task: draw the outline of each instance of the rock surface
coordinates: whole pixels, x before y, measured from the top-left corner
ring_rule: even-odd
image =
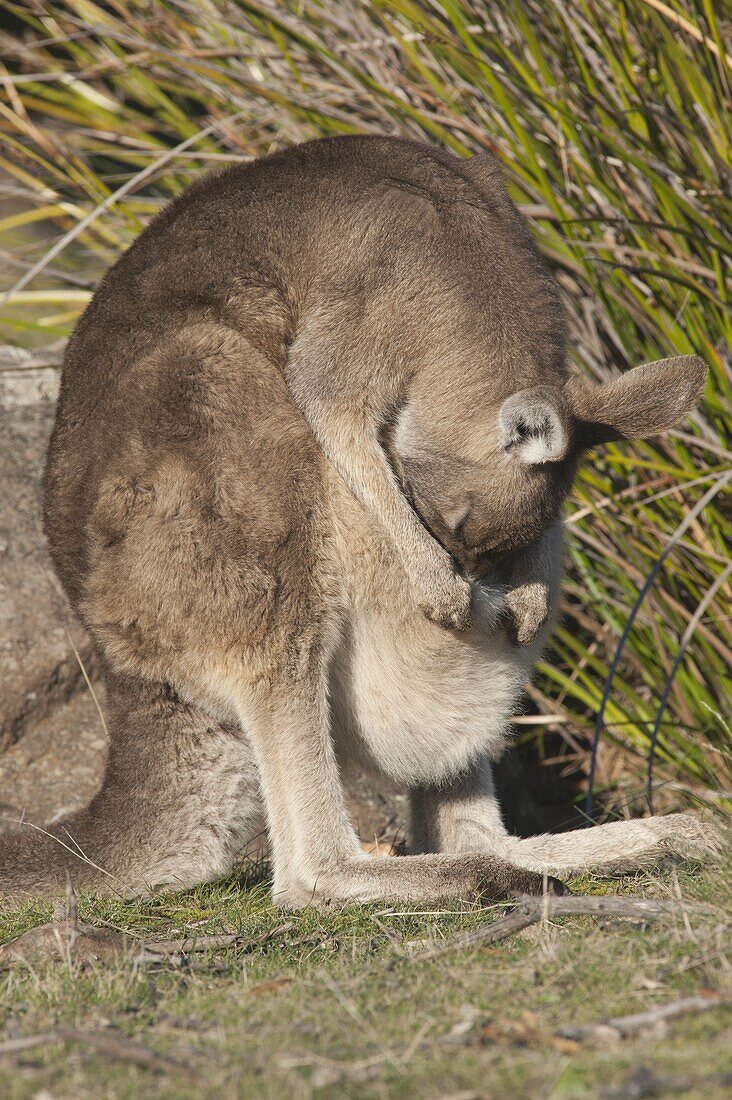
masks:
[[[56,383],[54,370],[21,371],[0,374],[0,750],[18,739],[25,727],[45,715],[72,695],[83,678],[73,647],[88,662],[90,654],[87,636],[70,610],[52,568],[44,542],[41,521],[41,477],[52,424]]]
[[[61,814],[81,807],[92,797],[101,782],[106,756],[106,737],[100,717],[89,690],[85,687],[67,703],[60,706],[25,730],[17,742],[0,754],[0,830],[13,828],[20,819],[42,826]]]

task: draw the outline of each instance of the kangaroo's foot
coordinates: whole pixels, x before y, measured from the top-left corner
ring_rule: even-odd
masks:
[[[493,783],[490,761],[485,757],[475,763],[472,769],[449,784],[437,789],[417,789],[411,792],[413,843],[422,852],[464,853],[481,852],[506,860],[523,869],[564,878],[590,871],[607,875],[630,872],[674,860],[690,860],[701,863],[714,859],[722,848],[722,836],[717,826],[687,814],[675,814],[644,819],[618,821],[564,833],[548,834],[522,839],[509,835],[504,827]]]
[[[590,871],[606,875],[622,874],[674,861],[687,860],[702,863],[714,860],[721,853],[723,838],[717,826],[688,814],[678,814],[614,822],[561,834],[539,836],[512,842],[512,855],[520,865],[539,871],[567,876]]]
[[[308,905],[323,906],[380,900],[432,902],[454,899],[494,901],[511,899],[523,894],[540,895],[545,892],[562,895],[566,888],[555,878],[513,866],[501,859],[488,855],[472,854],[464,856],[429,855],[394,857],[353,857],[318,873],[304,868],[286,881],[275,885],[274,901],[284,908],[298,908]]]
[[[523,869],[498,855],[469,854],[465,856],[435,854],[373,858],[362,851],[347,810],[330,730],[330,713],[322,669],[323,654],[319,647],[313,656],[314,668],[298,683],[290,673],[286,692],[278,683],[267,697],[242,690],[239,699],[241,724],[249,731],[254,747],[266,805],[274,867],[273,897],[278,906],[292,907],[386,900],[432,902],[450,898],[502,900],[526,893],[539,894],[548,888],[561,892],[560,882],[547,883],[543,874]]]

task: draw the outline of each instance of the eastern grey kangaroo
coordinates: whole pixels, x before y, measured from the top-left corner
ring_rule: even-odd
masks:
[[[680,357],[640,367],[597,387],[566,370],[564,325],[556,289],[487,155],[463,161],[420,143],[355,136],[317,141],[201,179],[159,215],[105,277],[69,343],[45,480],[45,525],[52,557],[70,600],[94,638],[105,682],[111,743],[104,784],[89,806],[41,832],[25,828],[0,838],[0,893],[55,893],[67,883],[134,894],[165,887],[187,887],[223,875],[266,822],[274,865],[273,897],[282,905],[393,898],[494,897],[542,891],[546,875],[641,866],[667,854],[700,857],[715,845],[712,833],[692,816],[676,815],[524,840],[507,836],[492,786],[491,761],[505,743],[510,716],[547,634],[561,574],[561,510],[582,451],[604,441],[655,435],[677,422],[698,399],[707,369],[698,358]],[[411,788],[413,854],[395,859],[364,855],[345,809],[340,775],[351,764],[365,766]]]

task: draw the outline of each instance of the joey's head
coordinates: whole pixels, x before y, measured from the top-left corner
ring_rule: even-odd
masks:
[[[580,376],[570,376],[563,384],[518,390],[489,407],[441,409],[437,416],[416,397],[401,411],[391,436],[390,447],[395,469],[418,514],[437,540],[473,575],[482,576],[508,554],[530,544],[557,521],[584,451],[606,442],[655,436],[674,426],[696,404],[706,379],[706,366],[699,357],[681,356],[642,365],[607,383],[596,386]]]

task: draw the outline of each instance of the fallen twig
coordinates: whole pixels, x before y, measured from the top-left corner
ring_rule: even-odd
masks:
[[[645,1012],[619,1017],[615,1017],[596,1023],[563,1029],[558,1033],[567,1039],[580,1040],[591,1038],[623,1038],[660,1026],[665,1027],[666,1021],[686,1015],[724,1006],[730,1006],[732,1002],[713,994],[702,996],[693,996],[658,1006]]]
[[[0,371],[12,371],[35,370],[49,368],[59,368],[62,364],[65,341],[59,341],[52,345],[32,351],[12,345],[0,345]]]
[[[567,1054],[576,1054],[583,1042],[616,1043],[623,1039],[650,1032],[656,1037],[665,1031],[667,1021],[691,1013],[732,1004],[711,991],[704,995],[689,997],[633,1015],[608,1019],[592,1024],[563,1028],[555,1033],[543,1025],[535,1012],[523,1011],[517,1018],[502,1016],[498,1018],[485,1017],[471,1006],[464,1006],[462,1017],[448,1034],[437,1041],[444,1046],[502,1042],[548,1046]]]
[[[60,1042],[75,1042],[88,1045],[113,1058],[134,1063],[147,1068],[167,1072],[184,1070],[190,1074],[192,1067],[190,1063],[172,1059],[167,1056],[158,1054],[118,1033],[88,1032],[78,1029],[63,1028],[35,1035],[17,1038],[0,1043],[0,1056],[13,1055],[34,1048]]]
[[[187,954],[206,951],[215,948],[228,946],[242,942],[243,938],[238,932],[233,934],[208,935],[165,941],[146,941],[143,945],[143,949],[146,953],[160,955]]]
[[[123,955],[129,942],[124,936],[108,929],[95,927],[79,921],[73,915],[70,919],[64,919],[37,926],[13,940],[0,946],[0,969],[22,962],[36,964],[61,958],[69,967],[73,965],[84,966],[92,962],[105,963],[116,959]]]
[[[223,947],[238,946],[250,950],[292,930],[296,925],[292,922],[286,922],[253,938],[248,938],[239,933],[212,935],[197,935],[170,941],[150,941],[136,940],[115,930],[95,927],[78,921],[71,902],[68,917],[35,928],[0,947],[0,965],[21,961],[52,959],[59,956],[67,962],[84,965],[92,961],[103,963],[136,952],[135,958],[138,963],[159,963],[163,961],[170,965],[184,966],[189,955]]]
[[[548,895],[543,897],[523,896],[514,910],[503,918],[464,934],[412,957],[417,960],[433,958],[450,951],[499,942],[546,917],[573,916],[587,915],[651,920],[680,910],[679,901],[619,897],[615,896],[561,896]]]
[[[181,956],[227,946],[238,945],[250,948],[262,945],[277,937],[296,928],[294,922],[288,921],[249,940],[240,933],[209,935],[194,935],[177,940],[145,942],[142,949],[146,957],[158,955],[163,956]]]
[[[412,960],[425,960],[439,956],[453,950],[469,948],[481,944],[489,944],[498,942],[522,930],[540,919],[540,915],[518,908],[505,917],[473,931],[463,934],[444,943],[412,956]]]

